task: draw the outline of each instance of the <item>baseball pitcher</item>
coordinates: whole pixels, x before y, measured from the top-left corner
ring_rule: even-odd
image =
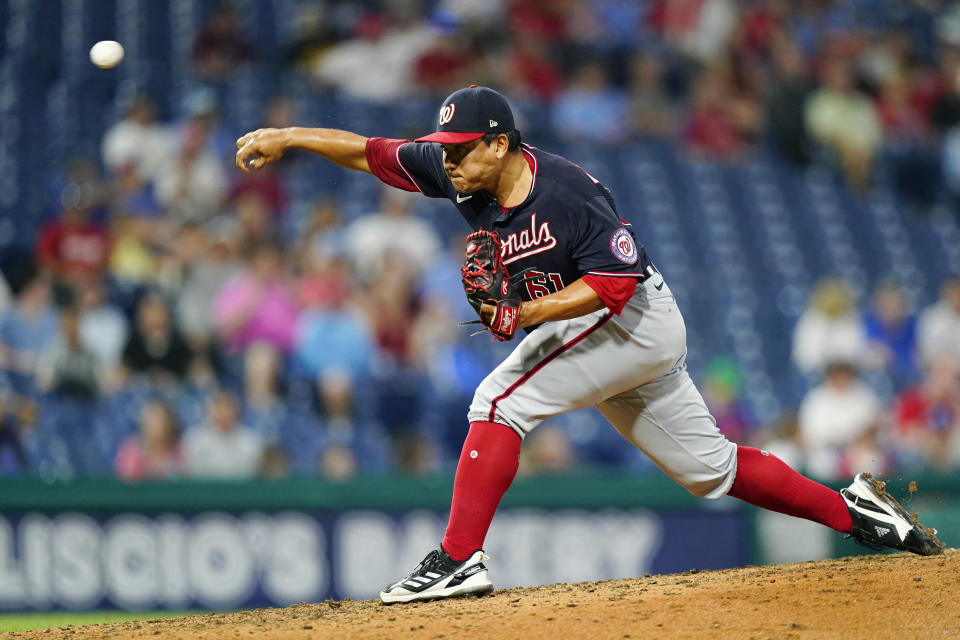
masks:
[[[306,149],[347,168],[371,173],[393,187],[451,201],[470,227],[462,273],[463,287],[483,326],[500,340],[512,340],[520,329],[526,334],[509,356],[480,384],[468,412],[469,427],[457,467],[449,521],[442,542],[409,574],[380,592],[384,604],[484,593],[492,589],[482,546],[499,501],[515,478],[522,439],[548,417],[594,405],[625,438],[652,459],[667,475],[697,496],[717,499],[727,494],[766,509],[813,520],[870,545],[896,548],[924,555],[939,554],[943,546],[933,531],[917,523],[866,473],[838,493],[803,476],[766,451],[736,445],[721,434],[685,367],[686,336],[683,318],[671,291],[630,225],[620,217],[612,195],[604,185],[571,161],[522,143],[508,101],[493,89],[471,86],[450,94],[439,110],[435,132],[413,141],[366,137],[337,129],[259,129],[238,139],[237,166],[245,172],[278,160],[288,148]]]

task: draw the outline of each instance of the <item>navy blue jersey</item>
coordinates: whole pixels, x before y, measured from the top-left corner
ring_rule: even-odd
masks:
[[[528,300],[555,292],[587,274],[642,279],[653,273],[653,268],[643,246],[637,242],[630,225],[618,215],[613,197],[608,189],[578,166],[561,157],[524,144],[521,149],[533,171],[533,184],[527,198],[518,206],[505,211],[485,190],[465,195],[456,191],[443,170],[441,145],[434,143],[408,143],[396,148],[396,159],[407,176],[423,194],[429,197],[447,198],[455,205],[472,229],[497,231],[502,242],[504,263],[511,274],[530,268],[543,275],[527,285],[523,298]]]

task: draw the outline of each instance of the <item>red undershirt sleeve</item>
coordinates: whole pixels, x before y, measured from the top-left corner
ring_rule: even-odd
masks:
[[[394,139],[373,137],[368,139],[365,148],[365,153],[368,164],[372,173],[382,181],[390,186],[407,191],[416,192],[422,191],[404,169],[398,158],[398,149],[410,141]]]
[[[610,311],[617,315],[621,313],[627,302],[633,295],[638,282],[637,278],[610,276],[600,276],[592,274],[583,275],[583,281],[595,291]]]

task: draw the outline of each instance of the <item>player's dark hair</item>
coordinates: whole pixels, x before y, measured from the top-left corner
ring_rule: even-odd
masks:
[[[508,139],[508,151],[515,151],[519,149],[522,141],[520,132],[514,129],[504,132],[495,132],[485,134],[482,138],[483,142],[488,146],[501,135],[506,135]]]

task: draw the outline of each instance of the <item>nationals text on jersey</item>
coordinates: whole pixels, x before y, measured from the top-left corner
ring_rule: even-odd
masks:
[[[557,243],[556,238],[550,233],[549,222],[544,222],[537,228],[536,211],[530,216],[530,229],[524,229],[518,233],[511,233],[503,239],[501,252],[505,265],[541,252],[547,251],[555,247]]]

